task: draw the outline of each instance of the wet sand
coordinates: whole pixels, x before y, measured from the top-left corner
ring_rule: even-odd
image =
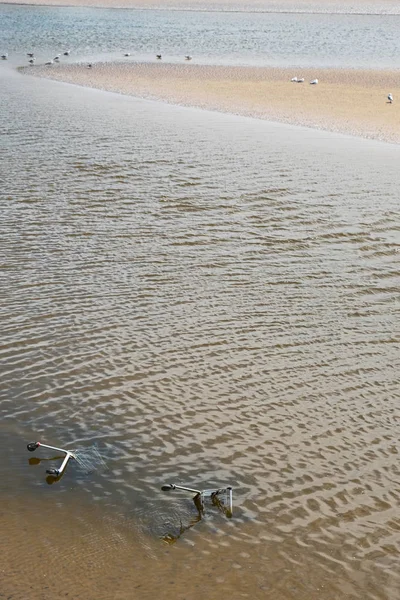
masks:
[[[400,143],[400,112],[397,100],[400,96],[400,78],[398,72],[357,70],[285,69],[242,67],[204,66],[191,63],[178,64],[156,63],[132,63],[96,63],[89,69],[86,64],[43,66],[22,69],[26,73],[79,85],[175,104],[253,117],[395,143]],[[290,82],[293,76],[304,79],[303,83]],[[393,96],[395,101],[391,105],[387,99],[389,91]],[[316,86],[308,83],[316,77],[319,82]]]

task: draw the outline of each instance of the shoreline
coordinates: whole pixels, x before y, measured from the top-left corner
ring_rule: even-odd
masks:
[[[351,69],[302,69],[198,65],[191,63],[178,64],[157,62],[153,63],[94,63],[90,69],[84,64],[25,67],[18,69],[23,73],[63,82],[181,106],[197,108],[334,132],[369,139],[400,144],[400,112],[395,101],[400,97],[400,79],[398,71],[386,71]],[[304,77],[304,84],[290,82],[293,76]],[[394,100],[392,105],[387,100],[388,92],[393,94]],[[310,85],[309,81],[318,77],[319,85]]]

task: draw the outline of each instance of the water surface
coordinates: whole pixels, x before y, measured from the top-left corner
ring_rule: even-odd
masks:
[[[223,593],[235,598],[397,600],[399,592],[399,338],[399,147],[238,117],[163,105],[18,75],[7,62],[2,67],[0,130],[4,141],[1,166],[0,275],[1,378],[0,405],[2,532],[0,547],[4,558],[2,592],[20,598],[151,598],[201,598]],[[44,477],[48,462],[32,465],[25,444],[33,440],[82,449],[97,443],[109,467],[87,475],[71,463],[64,478],[50,486]],[[230,520],[210,506],[201,521],[189,496],[163,495],[159,487],[166,482],[208,487],[230,484],[234,487],[234,517]],[[50,457],[43,450],[34,457]]]
[[[71,60],[82,58],[93,60],[97,58],[109,59],[122,58],[122,54],[129,51],[135,60],[154,59],[156,53],[162,52],[164,61],[181,61],[186,54],[192,54],[198,63],[268,66],[363,68],[399,69],[400,39],[400,15],[314,14],[265,14],[246,12],[233,13],[107,9],[38,6],[32,7],[0,5],[0,51],[13,55],[18,64],[26,64],[26,52],[34,51],[40,61],[44,61],[67,49],[72,49]]]

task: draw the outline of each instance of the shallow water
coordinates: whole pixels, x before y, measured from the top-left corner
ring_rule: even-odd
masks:
[[[0,295],[0,436],[4,453],[0,466],[2,572],[0,594],[17,598],[191,598],[228,594],[233,598],[398,600],[399,592],[399,362],[399,147],[331,134],[153,103],[18,75],[7,63],[2,68],[0,131],[4,142],[1,165]],[[42,449],[30,455],[25,443],[35,440],[82,450],[96,443],[108,466],[88,474],[71,462],[63,479],[48,486],[45,471],[51,463],[28,460],[52,457]],[[230,484],[234,487],[234,514],[231,520],[209,504],[201,521],[189,494],[163,494],[159,487],[166,482],[208,487]]]
[[[247,12],[229,13],[139,10],[47,7],[43,6],[32,7],[0,5],[0,53],[8,52],[17,65],[27,65],[26,52],[35,52],[39,61],[43,62],[68,49],[72,49],[71,57],[65,60],[123,59],[123,53],[130,52],[131,59],[144,60],[153,59],[161,51],[164,60],[170,62],[181,61],[186,54],[191,54],[197,63],[213,64],[302,67],[377,68],[399,69],[400,39],[400,15],[314,14],[264,14]]]

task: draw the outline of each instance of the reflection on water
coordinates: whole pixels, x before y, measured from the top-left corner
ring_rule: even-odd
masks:
[[[170,530],[162,538],[165,542],[169,544],[173,544],[187,531],[201,521],[202,517],[204,513],[204,507],[202,503],[198,494],[193,497],[193,503],[195,507],[197,514],[191,517],[189,521],[185,525],[182,521],[182,515],[180,512],[177,516],[179,520],[179,529],[174,531],[174,527],[173,523],[169,522],[166,523],[166,527]]]
[[[399,171],[397,147],[131,99],[5,72],[0,128],[5,144],[1,170],[0,271],[1,440],[0,491],[2,498],[0,549],[5,577],[1,592],[19,598],[55,598],[67,593],[78,598],[201,598],[227,592],[231,597],[382,600],[398,599],[400,542],[398,440]],[[97,445],[109,469],[87,473],[71,466],[57,485],[47,486],[41,471],[28,464],[26,445],[32,439],[75,449]],[[200,519],[192,498],[164,496],[159,488],[166,480],[200,489],[233,485],[236,503],[232,520],[211,506]],[[166,536],[179,540],[173,545],[160,543]]]
[[[181,515],[179,518],[179,530],[173,533],[169,532],[161,538],[169,544],[174,543],[189,529],[201,521],[210,506],[217,509],[228,518],[232,518],[233,514],[232,493],[232,487],[209,490],[189,490],[188,488],[176,486],[172,483],[161,487],[161,491],[170,491],[176,489],[182,490],[191,493],[194,506],[195,506],[197,514],[191,518],[188,524],[183,525]]]
[[[46,470],[47,475],[46,482],[51,485],[61,480],[70,462],[76,467],[87,475],[107,469],[107,464],[95,444],[87,448],[70,451],[65,449],[65,454],[53,456],[47,458],[31,457],[28,461],[30,465],[35,466],[47,461],[51,463]],[[28,451],[34,451],[40,444],[36,442],[28,444]],[[59,449],[51,448],[53,451]]]

